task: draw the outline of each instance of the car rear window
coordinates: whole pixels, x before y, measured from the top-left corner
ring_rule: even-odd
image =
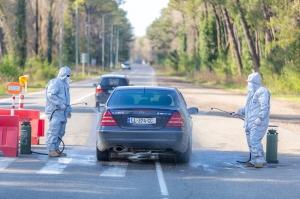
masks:
[[[178,106],[179,102],[176,93],[173,91],[161,91],[163,90],[156,91],[146,90],[144,93],[144,90],[134,90],[120,91],[116,90],[112,95],[109,101],[108,102],[108,106],[112,107],[115,106],[147,106],[168,107],[173,107]]]
[[[113,86],[117,87],[115,86],[127,86],[128,84],[126,80],[127,79],[121,78],[102,78],[101,83],[100,81],[100,86],[102,87]]]

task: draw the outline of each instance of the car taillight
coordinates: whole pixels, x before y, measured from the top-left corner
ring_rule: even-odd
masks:
[[[110,111],[106,111],[102,116],[101,120],[100,122],[101,126],[117,126],[117,124],[112,115]]]
[[[98,85],[96,89],[97,94],[98,93],[102,93],[102,88]]]
[[[165,125],[168,126],[173,126],[182,127],[184,126],[184,122],[181,115],[178,111],[175,111],[172,115],[167,124]]]

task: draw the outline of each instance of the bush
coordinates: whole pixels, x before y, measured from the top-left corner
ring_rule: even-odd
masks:
[[[3,60],[0,63],[0,84],[2,81],[2,83],[14,81],[19,81],[18,79],[21,73],[20,69],[17,65],[16,59],[14,59],[14,56],[10,55],[5,55]]]
[[[27,61],[25,65],[25,69],[24,74],[29,75],[29,78],[28,83],[31,83],[31,86],[38,86],[46,84],[50,79],[55,78],[58,72],[58,67],[54,67],[51,63],[51,66],[45,58],[45,60],[40,57],[42,56],[38,56],[31,58]]]

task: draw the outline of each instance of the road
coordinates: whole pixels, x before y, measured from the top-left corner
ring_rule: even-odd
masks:
[[[95,108],[93,83],[97,83],[97,78],[71,83],[71,103],[88,102],[87,106],[82,104],[73,106],[74,112],[67,125],[67,132],[63,139],[66,145],[65,151],[69,156],[60,158],[51,158],[45,155],[35,154],[21,154],[16,158],[3,157],[0,152],[0,199],[29,198],[106,198],[117,198],[128,199],[136,198],[151,199],[155,198],[168,199],[229,198],[233,199],[246,198],[300,198],[299,145],[299,105],[277,99],[272,99],[271,106],[271,124],[278,125],[279,138],[278,147],[278,164],[269,164],[262,169],[249,168],[236,161],[240,160],[244,161],[248,159],[249,154],[243,129],[243,120],[235,119],[220,111],[210,110],[213,107],[228,111],[235,111],[244,105],[246,97],[243,93],[205,87],[185,82],[178,78],[168,78],[157,75],[150,66],[134,65],[130,71],[115,71],[116,74],[127,74],[133,85],[149,85],[176,86],[183,94],[189,107],[195,106],[199,108],[199,114],[193,116],[194,129],[193,134],[193,150],[190,163],[186,164],[179,164],[172,162],[167,158],[160,159],[156,155],[146,153],[135,155],[125,155],[121,157],[115,157],[109,162],[97,162],[95,155],[95,129],[97,125],[99,114]],[[44,91],[25,95],[25,109],[37,109],[41,111],[41,117],[44,117]],[[32,151],[46,153],[44,137],[39,145],[32,145]],[[10,99],[0,99],[0,108],[10,108],[11,104]],[[46,130],[49,125],[46,121]]]

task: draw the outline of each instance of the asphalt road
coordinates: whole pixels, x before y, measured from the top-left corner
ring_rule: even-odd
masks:
[[[69,156],[58,158],[51,158],[46,155],[34,154],[21,154],[16,158],[5,157],[0,153],[0,199],[29,198],[109,198],[119,198],[126,199],[139,198],[148,199],[159,198],[163,199],[204,198],[229,198],[233,199],[246,198],[300,198],[299,131],[288,128],[278,127],[279,136],[278,149],[278,164],[269,164],[262,169],[248,168],[236,160],[244,161],[250,158],[243,129],[243,120],[235,119],[225,113],[210,109],[214,107],[229,111],[234,111],[244,105],[246,97],[244,93],[232,92],[199,86],[188,83],[176,78],[168,78],[156,75],[152,67],[140,65],[133,65],[132,70],[120,71],[115,71],[116,74],[127,74],[133,85],[149,85],[176,86],[183,94],[189,107],[195,106],[199,108],[199,114],[193,116],[194,129],[193,134],[193,150],[190,163],[186,164],[177,164],[172,162],[170,157],[159,157],[154,154],[145,153],[136,155],[128,154],[114,158],[109,162],[96,162],[95,130],[99,116],[98,112],[95,108],[93,83],[97,83],[97,78],[74,83],[71,84],[71,104],[82,102],[87,102],[88,106],[81,104],[73,106],[73,114],[67,125],[67,132],[63,139],[66,146],[65,151]],[[278,125],[288,117],[298,122],[297,110],[286,103],[283,107],[283,102],[274,100],[272,104],[271,115],[271,124]],[[35,109],[41,111],[41,117],[44,118],[44,108],[45,104],[44,91],[25,95],[24,109]],[[41,138],[40,145],[32,145],[32,151],[46,153],[45,138]],[[0,99],[0,107],[9,109],[11,105],[11,99]],[[46,131],[49,123],[46,122]],[[265,146],[265,138],[262,142]]]

